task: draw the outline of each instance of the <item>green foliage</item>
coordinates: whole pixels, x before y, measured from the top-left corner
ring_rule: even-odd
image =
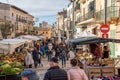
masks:
[[[12,26],[10,23],[7,22],[3,24],[0,24],[0,27],[3,38],[7,38],[8,35],[11,34],[10,28],[11,30]]]

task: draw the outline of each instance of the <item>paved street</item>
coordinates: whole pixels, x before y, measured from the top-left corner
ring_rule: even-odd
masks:
[[[40,80],[43,80],[45,72],[46,72],[49,67],[49,61],[48,63],[47,58],[43,58],[42,61],[43,67],[40,67],[36,69],[37,73],[40,77]],[[66,67],[63,68],[63,69],[68,70],[70,67],[69,61],[67,61],[67,63]],[[61,68],[62,68],[61,62],[60,60],[59,65]]]

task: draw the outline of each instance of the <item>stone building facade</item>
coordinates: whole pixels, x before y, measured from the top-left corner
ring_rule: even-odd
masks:
[[[48,23],[43,21],[43,22],[39,24],[39,27],[35,27],[35,34],[39,36],[43,36],[47,39],[50,39],[52,36],[53,26],[48,24]]]
[[[12,30],[11,37],[15,37],[16,34],[23,33],[27,34],[31,32],[32,30],[33,32],[33,25],[34,25],[33,21],[34,17],[30,14],[22,9],[19,8],[13,5],[4,3],[0,3],[0,23],[2,23],[9,22],[12,26]]]

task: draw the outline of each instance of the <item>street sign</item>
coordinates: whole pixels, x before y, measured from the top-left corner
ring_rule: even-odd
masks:
[[[108,34],[102,34],[102,38],[108,38]]]
[[[102,26],[101,24],[100,30],[102,33],[106,33],[109,32],[110,28],[109,25],[105,24],[103,24]]]
[[[77,29],[75,28],[74,27],[73,32],[77,32]]]

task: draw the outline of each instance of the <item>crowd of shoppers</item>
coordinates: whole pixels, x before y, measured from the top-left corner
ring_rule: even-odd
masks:
[[[39,80],[38,78],[39,74],[38,76],[33,68],[37,68],[40,63],[41,65],[41,57],[47,57],[48,59],[48,60],[50,67],[45,74],[44,79],[45,80],[88,80],[88,79],[84,71],[85,70],[83,70],[78,67],[78,62],[76,58],[75,60],[75,55],[73,51],[68,49],[67,45],[64,43],[62,43],[58,44],[57,42],[53,42],[49,40],[49,41],[44,42],[44,41],[35,42],[34,45],[33,49],[32,50],[30,49],[25,49],[25,58],[24,58],[26,69],[21,73],[22,79],[23,80]],[[61,62],[60,64],[62,64],[62,68],[65,67],[66,67],[66,61],[70,59],[69,58],[71,59],[70,62],[72,68],[70,70],[66,71],[62,69],[57,65],[59,65],[59,61]],[[37,77],[32,79],[30,77],[32,76],[33,76]],[[27,75],[32,75],[30,76]]]

